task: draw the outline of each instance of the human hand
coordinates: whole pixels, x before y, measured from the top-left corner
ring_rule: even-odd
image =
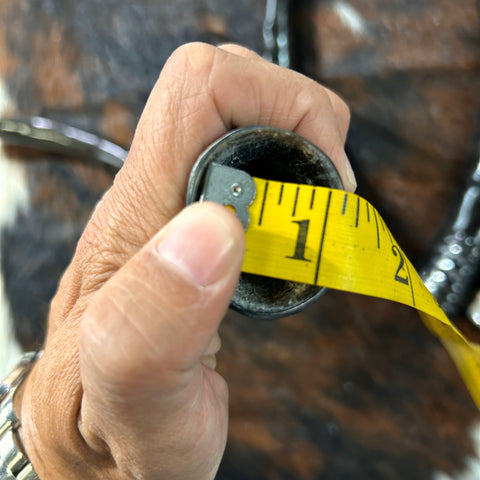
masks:
[[[349,121],[349,110],[336,95],[304,76],[271,64],[246,49],[231,45],[218,48],[202,44],[192,44],[179,48],[167,62],[149,98],[136,132],[128,159],[91,217],[52,303],[44,353],[26,381],[16,408],[22,422],[20,433],[28,455],[41,479],[164,479],[213,479],[225,447],[228,421],[228,395],[225,381],[215,372],[215,354],[221,346],[217,331],[230,302],[240,271],[244,247],[243,229],[235,216],[222,206],[207,203],[184,207],[187,178],[194,161],[207,146],[232,128],[254,125],[268,125],[294,131],[318,145],[333,160],[348,190],[354,190],[354,177],[343,149]]]

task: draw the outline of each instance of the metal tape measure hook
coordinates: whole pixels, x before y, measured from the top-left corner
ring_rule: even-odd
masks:
[[[245,230],[247,229],[250,221],[250,217],[248,208],[252,203],[256,195],[256,187],[253,179],[247,172],[217,163],[211,163],[208,167],[206,174],[204,186],[200,200],[216,202],[226,206],[230,206],[234,208],[237,216]]]

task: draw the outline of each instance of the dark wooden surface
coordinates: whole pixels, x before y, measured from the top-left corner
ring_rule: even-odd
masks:
[[[223,349],[219,357],[219,369],[230,383],[231,417],[229,444],[218,476],[220,480],[255,479],[415,480],[434,479],[437,470],[459,480],[468,456],[477,455],[470,433],[480,418],[444,348],[426,330],[414,310],[384,301],[330,291],[316,304],[300,315],[265,324],[230,313],[222,328]],[[410,1],[356,0],[348,2],[292,1],[292,39],[295,67],[340,92],[352,108],[353,120],[347,147],[359,180],[359,193],[375,204],[411,260],[420,264],[445,216],[470,149],[480,98],[480,34],[479,3],[473,0],[458,2],[439,0]],[[127,147],[147,96],[166,58],[175,47],[189,40],[234,41],[262,51],[261,25],[265,3],[252,0],[232,2],[210,1],[96,0],[0,0],[0,74],[11,100],[9,115],[40,114],[97,132]],[[111,183],[113,173],[104,168],[10,149],[11,158],[20,156],[27,173],[32,200],[31,206],[3,236],[2,265],[20,339],[30,345],[39,334],[50,296],[97,198]]]

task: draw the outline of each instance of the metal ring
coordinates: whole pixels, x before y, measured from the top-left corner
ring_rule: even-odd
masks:
[[[201,195],[208,165],[213,162],[243,170],[253,176],[280,181],[330,187],[343,190],[343,184],[339,174],[332,162],[325,153],[309,141],[294,133],[276,128],[261,126],[255,126],[232,131],[207,148],[200,156],[192,169],[187,190],[187,204],[197,201]],[[324,288],[255,275],[242,273],[231,303],[232,308],[249,317],[265,319],[274,319],[300,312],[323,294]]]

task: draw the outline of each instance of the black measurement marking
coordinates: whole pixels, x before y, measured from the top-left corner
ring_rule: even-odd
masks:
[[[366,202],[367,217],[367,221],[370,222],[370,211],[368,202]]]
[[[323,227],[321,239],[318,256],[317,259],[316,267],[314,279],[314,285],[317,285],[318,278],[320,267],[321,259],[323,248],[325,236],[328,217],[332,192],[330,191],[329,191],[326,208]]]
[[[360,205],[360,199],[361,198],[357,197],[357,203],[356,216],[355,227],[357,228],[359,224]]]
[[[374,214],[375,222],[376,226],[377,238],[377,248],[380,248],[380,239],[378,223],[377,215],[375,209],[373,210]]]
[[[292,221],[292,223],[296,223],[299,227],[298,232],[294,255],[285,257],[287,258],[306,261],[311,263],[311,260],[305,258],[305,254],[307,235],[308,234],[309,220],[303,220],[301,221]]]
[[[278,205],[280,205],[282,200],[284,188],[284,184],[282,183],[280,190],[278,202]]]
[[[388,234],[390,241],[392,244],[393,245],[394,243],[393,238],[390,232],[383,219],[384,218],[381,218],[382,222],[382,224],[384,228]]]
[[[296,191],[294,203],[292,215],[294,217],[296,213],[297,202],[298,200],[300,187],[298,186],[297,185]]]
[[[405,262],[409,280],[411,292],[412,298],[412,304],[415,308],[416,303],[415,300],[414,290],[413,287],[413,283],[411,280],[410,270],[408,265],[408,261]]]
[[[344,196],[344,198],[342,210],[342,215],[345,215],[347,206],[348,199],[348,195],[347,192]]]
[[[315,188],[312,191],[312,193],[310,205],[310,210],[312,210],[314,206],[315,196],[316,191]]]
[[[397,245],[393,245],[392,247],[392,251],[394,255],[395,256],[399,256],[399,264],[395,274],[394,280],[398,282],[408,286],[409,284],[409,280],[408,276],[401,276],[400,273],[404,270],[405,266],[405,261],[404,257],[402,253]],[[407,273],[408,275],[408,270]]]
[[[263,217],[264,211],[267,195],[269,183],[268,180],[265,184],[264,194],[263,197],[260,214],[258,225],[261,226]]]

